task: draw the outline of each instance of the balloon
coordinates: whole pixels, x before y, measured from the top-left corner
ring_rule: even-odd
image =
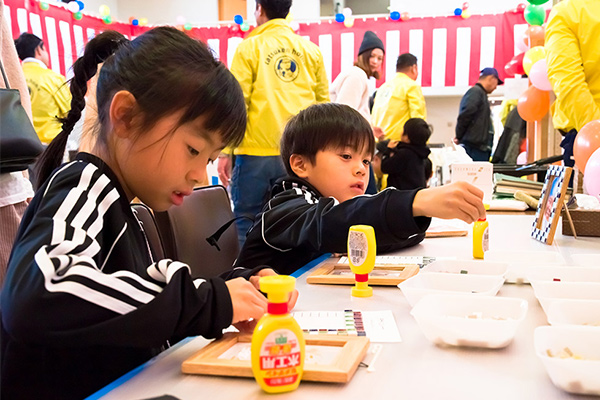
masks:
[[[247,21],[244,21],[240,26],[241,31],[246,32],[248,31],[250,27]]]
[[[189,31],[192,29],[192,24],[190,23],[185,23],[184,26],[184,30]]]
[[[138,26],[139,24],[139,20],[134,18],[131,22],[132,25],[134,26]]]
[[[335,21],[339,23],[343,23],[345,19],[345,16],[341,13],[337,13],[335,16]]]
[[[111,24],[112,22],[112,17],[109,15],[105,16],[102,19],[105,24]]]
[[[83,15],[82,14],[79,10],[78,12],[74,13],[73,12],[73,17],[74,19],[79,21],[80,20],[81,20]]]
[[[106,5],[101,5],[99,8],[100,15],[103,17],[109,16],[110,14],[110,8]]]
[[[529,86],[521,95],[518,100],[517,109],[518,109],[518,113],[525,121],[532,122],[541,120],[545,116],[549,109],[550,105],[550,99],[549,92],[540,90],[533,86]]]
[[[139,25],[142,26],[146,26],[148,23],[148,19],[146,18],[141,18],[139,21]]]
[[[43,11],[45,11],[49,9],[49,7],[48,3],[44,2],[40,2],[39,4],[39,8]]]
[[[129,18],[129,23],[132,24],[134,19],[136,18],[132,16]]]
[[[600,148],[592,153],[588,160],[587,164],[585,168],[583,179],[584,188],[586,193],[593,196],[600,200]]]
[[[519,165],[523,165],[527,164],[527,152],[521,152],[518,156],[516,160],[516,164]]]
[[[85,6],[83,2],[79,0],[76,0],[76,2],[79,6],[79,11],[82,11],[83,10]]]
[[[538,61],[531,67],[529,75],[528,75],[532,85],[539,89],[544,91],[548,91],[552,90],[552,86],[548,78],[547,63],[545,59],[542,59]]]
[[[526,6],[524,13],[524,17],[527,23],[531,25],[542,25],[545,20],[546,13],[543,7],[538,6],[530,4]]]
[[[576,136],[573,147],[573,154],[576,164],[580,171],[586,171],[586,164],[592,153],[594,153],[600,146],[600,120],[596,120],[588,123],[580,130]]]
[[[454,13],[455,16],[461,16],[461,15],[463,11],[461,8],[455,8]]]
[[[468,2],[464,2],[462,6],[462,9],[465,10],[470,6]]]
[[[294,17],[292,13],[290,12],[289,12],[286,17],[286,21],[290,22],[294,20]]]
[[[80,9],[78,4],[76,1],[72,1],[67,4],[67,9],[72,13],[76,13],[80,11]]]
[[[390,19],[396,21],[400,19],[400,13],[397,11],[392,11],[390,14]]]
[[[234,21],[236,24],[241,25],[244,21],[243,17],[239,14],[234,16]]]
[[[177,16],[176,19],[176,25],[184,25],[186,21],[185,18],[186,17],[181,16]]]
[[[406,21],[410,20],[410,14],[407,12],[402,12],[401,15],[401,19],[402,21]]]
[[[524,75],[525,73],[523,69],[523,58],[525,54],[526,53],[520,53],[512,58],[505,66],[505,71],[508,75],[513,76],[517,74],[520,75]]]
[[[345,7],[342,12],[342,13],[345,17],[349,17],[352,16],[352,9],[348,7]]]
[[[536,46],[527,51],[524,56],[523,61],[523,67],[525,74],[529,75],[531,67],[538,61],[546,58],[546,49],[542,46]]]
[[[517,38],[515,38],[515,46],[518,50],[520,52],[526,52],[528,49],[529,51],[530,46],[525,43],[525,41]]]
[[[344,26],[347,28],[349,28],[353,27],[354,23],[354,18],[347,18],[344,22]]]
[[[469,18],[471,15],[471,13],[467,10],[466,9],[464,10],[463,11],[461,15],[462,18],[465,19]]]
[[[536,45],[543,45],[544,39],[545,30],[543,26],[532,25],[527,28],[524,34],[523,38],[523,42],[530,48],[532,44]]]
[[[297,32],[299,30],[300,26],[298,22],[296,21],[291,21],[290,24],[290,26],[294,32]]]
[[[524,12],[525,8],[526,10],[526,5],[524,3],[520,3],[517,7],[517,9],[516,7],[517,12]]]
[[[540,5],[545,3],[549,0],[526,0],[531,4],[536,5]]]

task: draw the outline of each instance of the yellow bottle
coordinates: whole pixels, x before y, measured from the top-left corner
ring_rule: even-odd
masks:
[[[485,251],[489,250],[489,224],[485,217],[475,222],[473,228],[473,257],[479,259],[483,259]]]
[[[368,297],[372,296],[373,292],[372,288],[368,286],[369,273],[373,270],[376,258],[376,243],[374,230],[372,226],[364,225],[355,225],[350,227],[348,237],[348,257],[351,270],[355,275],[355,285],[352,289],[352,296],[359,297]]]
[[[295,277],[279,275],[273,276],[261,277],[259,283],[261,291],[267,293],[268,301],[268,312],[259,321],[253,333],[251,345],[251,357],[252,369],[255,379],[264,391],[270,393],[277,393],[295,390],[298,386],[302,377],[305,354],[305,342],[302,330],[294,318],[289,314],[288,305],[289,294],[295,289]]]

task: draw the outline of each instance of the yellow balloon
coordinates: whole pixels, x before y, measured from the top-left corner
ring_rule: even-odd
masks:
[[[287,22],[290,22],[294,20],[294,17],[292,13],[291,12],[287,14],[286,18],[285,18]]]
[[[106,5],[101,5],[99,8],[100,15],[103,17],[110,15],[110,8]]]
[[[468,10],[463,10],[461,16],[464,19],[470,18],[471,14]]]
[[[353,27],[354,23],[354,18],[346,18],[344,21],[344,26],[348,28],[349,28]]]
[[[538,61],[546,58],[546,49],[542,46],[535,46],[526,52],[523,58],[523,68],[526,74],[529,75],[532,66]]]
[[[148,23],[148,19],[146,18],[141,18],[139,21],[139,25],[142,26],[146,26]]]

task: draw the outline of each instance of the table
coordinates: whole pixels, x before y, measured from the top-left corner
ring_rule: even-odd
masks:
[[[375,366],[375,372],[368,372],[361,366],[348,384],[334,384],[303,382],[295,392],[277,395],[277,399],[374,399],[387,398],[422,399],[573,399],[581,397],[563,392],[552,384],[541,362],[535,354],[533,344],[533,331],[535,327],[547,324],[546,317],[529,285],[504,284],[497,296],[525,298],[529,304],[528,314],[520,327],[514,342],[502,350],[438,347],[427,340],[410,314],[410,306],[397,287],[375,287],[372,298],[351,298],[349,286],[307,285],[305,272],[296,280],[300,296],[295,310],[392,310],[402,338],[402,343],[385,344]],[[265,399],[274,397],[263,393],[253,379],[185,375],[180,372],[181,363],[208,343],[204,338],[198,337],[181,342],[90,398],[115,399],[144,399],[168,394],[180,399]],[[600,253],[600,238],[562,236],[559,225],[552,247],[529,238],[534,215],[489,215],[490,233],[490,248],[511,251],[558,251],[568,264],[572,263],[571,255],[581,253]],[[472,259],[472,236],[448,238],[428,238],[422,244],[396,253],[403,255],[452,256],[462,259]]]

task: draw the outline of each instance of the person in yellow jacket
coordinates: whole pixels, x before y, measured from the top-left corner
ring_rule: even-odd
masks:
[[[65,116],[70,109],[71,96],[64,77],[48,68],[49,56],[42,40],[31,33],[22,33],[15,42],[19,57],[22,61],[22,67],[30,93],[34,127],[42,143],[48,144],[60,133],[62,124],[56,119]]]
[[[247,106],[248,120],[244,140],[233,152],[235,156],[235,165],[231,173],[230,148],[219,156],[218,175],[224,186],[230,182],[235,216],[254,218],[261,210],[263,204],[276,180],[285,176],[285,168],[280,157],[279,143],[286,121],[313,103],[329,102],[328,83],[322,55],[318,46],[294,33],[285,19],[293,0],[257,0],[255,15],[258,26],[236,49],[230,69],[241,85]],[[252,224],[249,218],[238,218],[236,222],[240,247],[245,240],[246,233]]]
[[[596,0],[564,0],[553,6],[545,31],[545,47],[547,52],[548,78],[552,84],[556,99],[551,109],[554,127],[560,130],[564,137],[561,145],[564,149],[563,159],[566,166],[573,166],[572,149],[575,137],[582,127],[591,121],[600,119],[600,35],[591,33],[600,31],[600,2]]]
[[[417,118],[426,119],[426,106],[424,97],[420,85],[415,81],[418,77],[418,70],[417,57],[409,53],[404,53],[397,58],[396,69],[397,73],[393,79],[383,84],[376,93],[373,106],[372,115],[372,125],[381,128],[385,134],[385,139],[390,139],[396,141],[400,141],[402,137],[404,124],[411,118]]]

